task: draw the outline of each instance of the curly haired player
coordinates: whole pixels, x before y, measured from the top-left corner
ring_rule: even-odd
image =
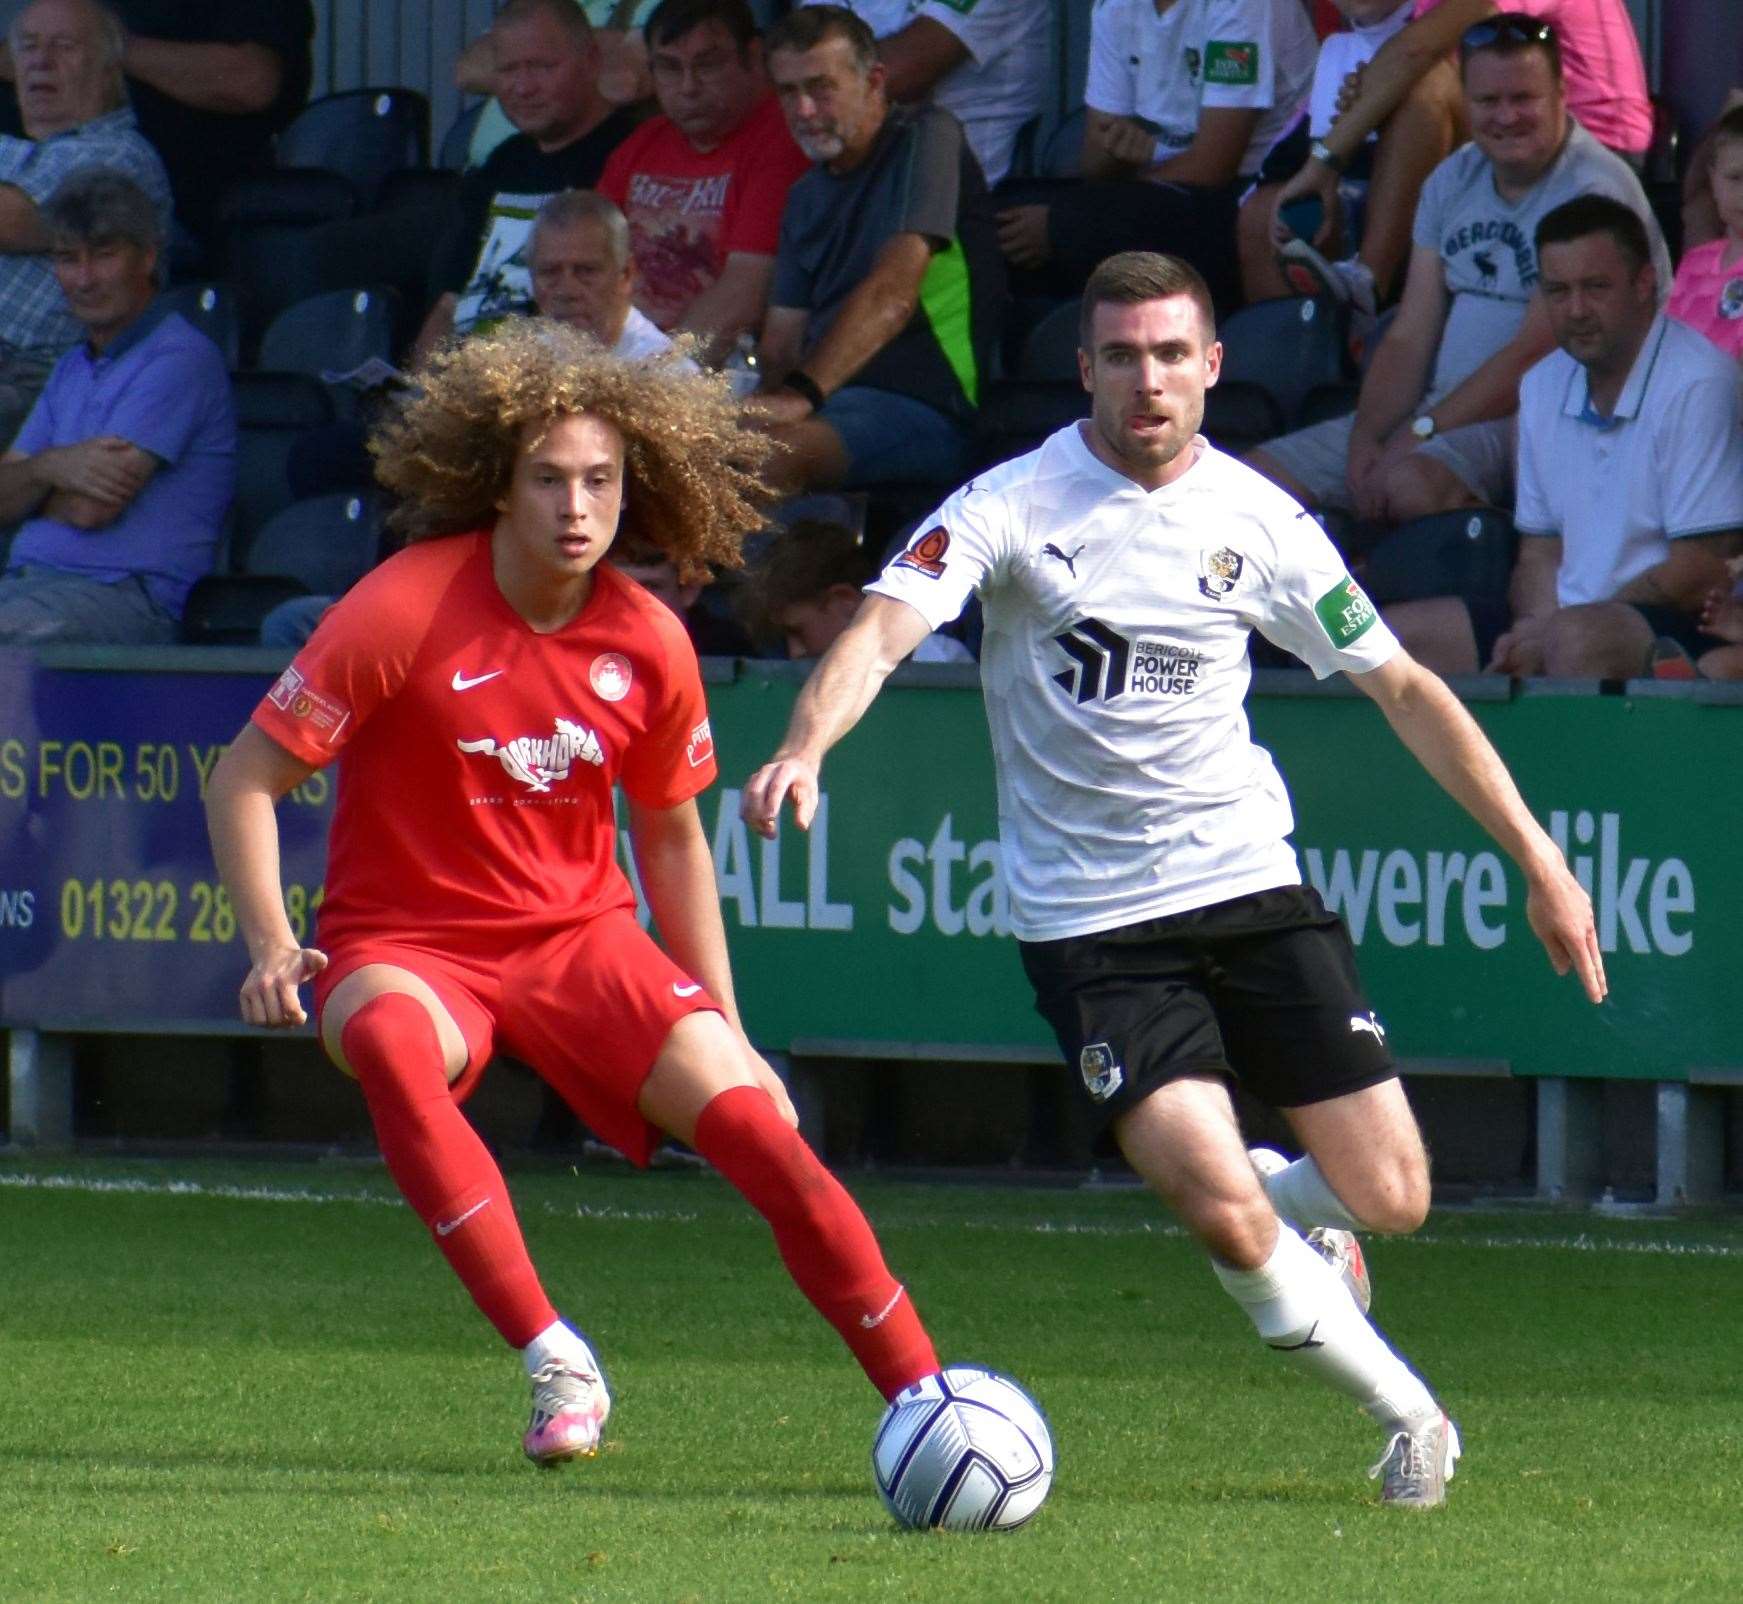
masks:
[[[643,1164],[660,1130],[694,1146],[767,1218],[789,1272],[887,1398],[939,1367],[927,1334],[858,1208],[796,1132],[792,1105],[738,1022],[711,856],[694,800],[717,772],[696,657],[672,612],[604,560],[621,529],[663,549],[686,573],[739,564],[741,535],[755,525],[765,444],[740,426],[725,380],[693,377],[669,359],[627,365],[559,324],[522,320],[435,356],[417,394],[371,443],[410,543],[337,602],[220,761],[207,792],[211,842],[253,960],[240,994],[243,1019],[272,1027],[303,1022],[298,986],[311,981],[323,1046],[360,1084],[390,1173],[483,1313],[522,1355],[534,1389],[525,1453],[544,1465],[595,1453],[612,1402],[588,1341],[558,1317],[531,1263],[500,1171],[458,1107],[498,1047],[528,1062],[598,1134]],[[341,765],[318,949],[301,947],[286,920],[279,883],[275,802],[335,757]],[[623,787],[636,866],[664,948],[638,927],[631,888],[614,860],[613,785]]]

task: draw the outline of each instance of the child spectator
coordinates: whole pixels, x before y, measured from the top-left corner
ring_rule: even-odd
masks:
[[[1671,316],[1699,331],[1732,356],[1743,360],[1743,105],[1735,105],[1721,117],[1714,130],[1708,162],[1707,183],[1722,231],[1717,238],[1686,251],[1678,268],[1667,309]]]

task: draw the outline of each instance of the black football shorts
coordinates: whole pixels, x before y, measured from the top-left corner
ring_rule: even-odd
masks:
[[[1207,1074],[1230,1077],[1251,1094],[1280,1109],[1319,1102],[1383,1082],[1397,1074],[1383,1031],[1362,989],[1348,932],[1311,887],[1292,885],[1108,931],[1018,945],[1037,1005],[1058,1039],[1074,1087],[1099,1128],[1171,1079]]]

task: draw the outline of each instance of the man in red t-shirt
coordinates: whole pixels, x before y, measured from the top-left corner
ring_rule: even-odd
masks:
[[[697,659],[676,616],[604,560],[619,530],[668,552],[685,575],[739,562],[742,534],[756,525],[761,437],[741,426],[725,381],[696,378],[678,361],[621,362],[563,324],[514,320],[438,356],[375,442],[380,480],[399,496],[407,544],[333,606],[215,768],[206,796],[213,849],[253,962],[240,994],[243,1019],[267,1027],[303,1023],[298,986],[312,980],[322,1045],[360,1083],[389,1172],[483,1312],[523,1358],[534,1389],[525,1453],[542,1465],[596,1452],[611,1400],[587,1339],[557,1316],[532,1266],[499,1168],[458,1108],[499,1046],[531,1065],[593,1130],[643,1165],[660,1130],[693,1146],[767,1218],[791,1274],[887,1398],[939,1368],[929,1338],[857,1207],[804,1143],[782,1085],[745,1037],[735,1003],[712,858],[695,799],[716,775]],[[279,886],[275,802],[336,757],[340,768],[318,949],[299,946]],[[639,879],[664,947],[644,933],[616,854],[612,787],[622,786]]]
[[[722,356],[742,332],[759,330],[764,317],[787,190],[809,164],[793,140],[767,82],[754,18],[745,0],[664,0],[645,24],[652,80],[661,113],[640,126],[612,155],[597,186],[629,219],[638,281],[636,305],[664,330],[696,333],[710,359]]]

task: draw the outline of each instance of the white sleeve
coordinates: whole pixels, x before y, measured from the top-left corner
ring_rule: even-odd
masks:
[[[1137,110],[1137,76],[1130,47],[1129,7],[1124,0],[1103,0],[1092,13],[1089,58],[1084,98],[1086,106],[1111,115],[1130,116]]]
[[[866,591],[907,602],[923,616],[934,631],[958,617],[970,599],[1001,568],[1010,548],[1010,521],[1005,498],[974,481],[952,495],[887,564],[882,573],[865,587]]]
[[[1560,536],[1561,518],[1551,506],[1542,469],[1542,429],[1538,421],[1547,415],[1553,419],[1556,410],[1547,394],[1546,376],[1533,369],[1527,373],[1521,384],[1517,431],[1514,522],[1517,529],[1526,534]]]
[[[1273,26],[1271,0],[1213,0],[1207,8],[1203,51],[1201,107],[1269,109],[1275,102],[1276,66],[1275,60],[1276,32]]]
[[[1662,465],[1656,479],[1663,497],[1663,529],[1668,538],[1677,538],[1743,528],[1743,439],[1736,378],[1728,374],[1722,377],[1704,377],[1678,387],[1670,403],[1653,419]]]
[[[1340,670],[1359,672],[1382,666],[1400,650],[1398,642],[1317,522],[1304,511],[1285,526],[1277,540],[1277,567],[1256,623],[1264,637],[1303,660],[1320,679]]]
[[[928,18],[948,30],[962,43],[975,63],[981,66],[1008,47],[1023,31],[1022,13],[1040,8],[1046,0],[922,0],[912,15]]]

